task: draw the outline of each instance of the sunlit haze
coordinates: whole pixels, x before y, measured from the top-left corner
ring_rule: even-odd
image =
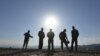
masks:
[[[71,34],[72,26],[74,25],[77,30],[78,28],[79,32],[78,45],[84,45],[95,44],[99,44],[100,42],[100,0],[0,0],[0,47],[4,46],[7,47],[22,47],[24,39],[24,33],[28,31],[26,30],[30,30],[30,34],[34,37],[32,38],[30,38],[29,41],[28,47],[33,46],[31,47],[38,46],[39,44],[38,30],[39,31],[40,31],[42,26],[44,29],[45,37],[44,39],[43,46],[48,46],[48,39],[47,34],[49,31],[51,27],[53,29],[51,30],[55,33],[54,42],[54,46],[61,46],[61,42],[59,38],[59,33],[64,29],[68,30],[66,32],[69,42],[70,41],[69,45],[70,47],[72,37]]]
[[[57,16],[52,15],[48,15],[47,17],[46,15],[45,22],[45,26],[48,28],[52,28],[52,29],[58,25],[58,23]]]

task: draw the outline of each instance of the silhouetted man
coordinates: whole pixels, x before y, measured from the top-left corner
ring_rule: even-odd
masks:
[[[66,29],[63,30],[65,31],[60,32],[59,37],[61,41],[61,47],[63,51],[63,42],[65,44],[67,49],[69,50],[68,45],[69,42],[66,34]],[[66,42],[66,40],[67,40],[67,41]]]
[[[53,34],[52,29],[49,30],[51,31],[47,33],[48,41],[48,50],[50,50],[50,43],[52,46],[52,50],[54,50],[54,42],[53,44],[54,32]]]
[[[74,26],[72,26],[72,32],[71,30],[72,38],[71,47],[71,51],[73,51],[73,45],[75,41],[75,50],[77,53],[77,43],[78,39],[77,41],[79,34],[79,33],[77,29],[76,30]]]
[[[25,38],[24,39],[23,50],[24,48],[27,49],[27,46],[29,41],[29,37],[33,38],[34,37],[30,35],[30,30],[27,31],[29,32],[24,33]]]
[[[43,44],[43,40],[45,36],[44,31],[43,33],[43,28],[40,29],[42,30],[38,32],[39,40],[39,48],[41,51]]]

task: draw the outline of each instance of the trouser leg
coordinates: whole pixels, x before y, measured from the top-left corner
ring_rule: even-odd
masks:
[[[53,51],[54,49],[54,43],[53,42],[54,42],[52,38],[52,49]]]
[[[48,50],[50,50],[50,40],[48,40]]]
[[[40,48],[40,43],[41,43],[39,38],[39,50]]]
[[[24,39],[23,48],[24,49],[26,41]]]
[[[65,44],[67,49],[69,50],[68,45],[66,40],[64,40],[64,44]]]
[[[77,40],[75,40],[75,50],[77,53]]]
[[[41,50],[43,46],[43,38],[41,41]]]
[[[71,45],[71,51],[73,51],[73,46],[74,40],[72,40]]]
[[[39,39],[39,49],[42,49],[43,44],[43,40],[41,39]]]
[[[27,50],[28,41],[27,39],[26,44],[26,48]]]
[[[24,41],[23,48],[25,47],[25,43]]]
[[[61,39],[61,48],[63,51],[63,41]]]

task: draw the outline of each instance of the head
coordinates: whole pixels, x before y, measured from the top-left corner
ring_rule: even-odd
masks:
[[[43,28],[41,28],[41,31],[43,31]]]
[[[52,32],[52,29],[50,29],[50,32]]]
[[[30,33],[30,30],[28,30],[28,33]]]
[[[72,29],[75,29],[75,26],[72,26]]]
[[[65,28],[63,32],[66,32],[66,30]]]

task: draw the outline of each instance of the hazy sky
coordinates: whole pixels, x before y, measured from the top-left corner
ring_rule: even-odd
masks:
[[[55,34],[54,43],[55,45],[59,45],[60,46],[59,34],[62,30],[66,28],[67,30],[67,35],[70,42],[71,40],[71,34],[72,26],[75,25],[77,29],[78,29],[80,34],[78,39],[79,45],[96,44],[100,43],[100,0],[0,0],[0,46],[18,46],[22,47],[23,41],[24,40],[24,36],[23,34],[28,30],[32,31],[29,33],[35,38],[31,38],[29,42],[29,46],[34,46],[38,45],[38,36],[37,34],[41,27],[44,27],[44,31],[46,36],[44,40],[44,45],[46,46],[48,42],[47,39],[47,33],[49,30],[49,29],[44,22],[45,22],[46,18],[44,17],[51,15],[55,15],[57,17],[56,19],[58,23],[55,27],[52,28]]]

